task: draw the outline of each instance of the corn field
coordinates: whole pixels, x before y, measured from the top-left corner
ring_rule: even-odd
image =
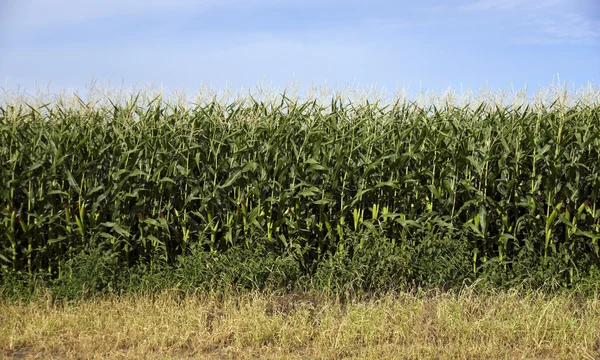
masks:
[[[598,269],[600,262],[600,107],[597,102],[501,104],[483,101],[465,104],[423,104],[415,101],[353,102],[334,97],[326,101],[292,99],[282,94],[277,101],[256,100],[251,95],[234,102],[210,101],[190,106],[155,98],[140,98],[139,94],[120,104],[110,98],[98,106],[80,99],[78,103],[7,101],[0,105],[0,273],[45,274],[53,278],[64,277],[64,262],[93,247],[114,255],[122,268],[143,264],[149,268],[172,263],[195,248],[207,253],[220,253],[232,248],[265,247],[271,254],[292,254],[303,274],[310,276],[322,263],[333,260],[336,254],[360,254],[361,249],[378,242],[402,252],[440,240],[464,244],[469,277],[475,279],[490,269],[505,275],[523,271],[521,264],[553,264],[562,285],[568,286]],[[421,258],[434,263],[442,260],[427,252]],[[383,260],[390,254],[378,253],[376,261]],[[409,275],[420,271],[409,267],[405,271]]]

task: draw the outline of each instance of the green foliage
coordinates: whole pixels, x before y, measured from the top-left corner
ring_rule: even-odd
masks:
[[[118,288],[119,265],[117,254],[113,253],[104,253],[98,248],[91,248],[89,252],[81,252],[64,262],[62,277],[52,280],[51,284],[53,295],[59,298],[67,298],[71,299],[81,297],[90,294],[92,295],[106,293],[110,292]]]
[[[35,106],[24,103],[0,106],[0,272],[6,286],[15,274],[52,280],[59,292],[66,297],[86,289],[93,292],[119,287],[137,277],[146,281],[170,268],[178,275],[176,285],[184,288],[231,285],[247,288],[275,287],[290,288],[302,283],[348,291],[424,286],[456,287],[465,282],[485,281],[498,285],[527,282],[533,286],[568,287],[585,280],[599,266],[600,208],[600,108],[582,103],[573,106],[511,107],[490,106],[421,106],[415,103],[353,104],[334,99],[326,106],[313,102],[297,102],[282,95],[280,103],[267,103],[248,98],[242,103],[222,104],[216,101],[192,107],[135,98],[128,104],[95,107],[82,102],[78,108],[55,103]]]

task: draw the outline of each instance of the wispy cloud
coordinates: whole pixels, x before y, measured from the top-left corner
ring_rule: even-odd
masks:
[[[133,1],[106,0],[100,1],[54,0],[55,1],[23,0],[16,3],[10,8],[14,15],[13,19],[7,18],[11,26],[40,28],[49,25],[69,25],[73,23],[81,23],[96,18],[102,18],[118,16],[141,15],[157,12],[164,12],[183,11],[198,8],[209,8],[215,5],[216,1],[211,0],[198,2],[187,0],[174,0],[168,3],[156,0],[142,1],[137,0]]]
[[[318,42],[313,35],[301,38],[275,35],[249,36],[238,42],[237,35],[230,34],[228,39],[222,39],[229,45],[224,47],[203,43],[210,35],[198,38],[188,37],[175,42],[158,39],[121,39],[115,42],[82,44],[75,51],[69,46],[51,46],[22,49],[12,54],[12,60],[0,67],[0,82],[5,77],[34,89],[35,81],[23,82],[29,77],[46,85],[50,80],[56,81],[59,87],[84,87],[92,77],[100,81],[111,80],[117,84],[124,80],[126,85],[154,81],[172,86],[196,86],[201,82],[221,86],[226,83],[237,86],[254,86],[259,79],[272,80],[279,86],[294,80],[294,73],[301,79],[309,82],[325,80],[331,84],[349,82],[355,77],[361,81],[369,81],[369,77],[356,73],[356,69],[389,68],[388,58],[374,55],[385,51],[373,44],[356,43],[351,35],[325,33],[327,39]],[[45,66],[39,66],[39,58],[44,58]],[[63,55],[70,50],[70,56]],[[159,46],[162,51],[155,51]],[[202,43],[203,47],[194,45]],[[404,76],[411,75],[405,71]]]
[[[409,29],[424,28],[433,26],[439,24],[439,22],[429,21],[419,21],[396,19],[398,20],[393,20],[377,18],[369,18],[361,21],[360,24],[367,26],[372,29],[375,28],[383,30],[392,30]]]
[[[252,8],[257,8],[281,4],[282,0],[141,0],[107,0],[99,1],[57,0],[49,1],[43,0],[14,0],[11,6],[5,8],[4,25],[12,29],[20,29],[33,30],[60,26],[65,27],[86,22],[90,20],[120,17],[140,17],[151,15],[179,14],[194,12],[199,13],[219,9],[238,10]],[[287,6],[313,6],[322,3],[317,0],[287,0]],[[323,3],[343,2],[341,0],[327,0]]]
[[[569,14],[561,19],[561,21],[549,20],[543,20],[539,22],[545,32],[554,37],[568,39],[596,39],[600,38],[600,20],[596,20],[588,19],[578,14]]]
[[[570,14],[554,19],[536,19],[535,24],[539,34],[525,36],[515,40],[514,43],[525,45],[534,44],[545,45],[568,44],[576,44],[587,45],[600,44],[600,20],[595,20],[587,18],[579,14]]]
[[[540,9],[554,6],[563,2],[565,0],[479,0],[460,7],[459,10],[464,11],[480,11],[501,10],[524,9]]]
[[[448,6],[444,5],[440,5],[438,6],[428,7],[424,9],[425,11],[432,12],[443,12],[449,9]]]

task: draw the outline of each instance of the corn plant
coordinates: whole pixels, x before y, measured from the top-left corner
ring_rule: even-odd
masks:
[[[411,101],[354,103],[334,97],[330,102],[304,101],[281,96],[278,101],[261,101],[249,96],[237,102],[223,103],[216,100],[190,106],[171,103],[160,98],[143,98],[138,94],[125,102],[109,99],[97,107],[78,98],[77,106],[58,102],[38,105],[24,101],[0,104],[0,263],[3,271],[42,272],[61,279],[63,263],[93,246],[117,255],[122,266],[169,264],[196,245],[211,253],[238,247],[251,248],[260,242],[276,254],[294,253],[308,275],[324,260],[339,252],[353,251],[349,236],[368,235],[404,248],[409,237],[414,245],[439,236],[468,240],[473,277],[477,277],[490,262],[509,274],[523,255],[541,264],[545,259],[560,258],[569,283],[584,266],[600,266],[598,238],[600,233],[600,108],[597,103],[505,105],[492,103],[426,105]]]

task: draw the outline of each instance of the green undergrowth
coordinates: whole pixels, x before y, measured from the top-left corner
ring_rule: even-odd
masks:
[[[349,247],[350,251],[340,251],[326,257],[308,274],[301,264],[302,260],[294,253],[273,254],[268,248],[259,246],[254,248],[234,247],[222,252],[210,252],[194,246],[187,255],[178,257],[172,264],[162,264],[151,269],[146,263],[126,267],[119,264],[118,256],[94,247],[64,262],[64,275],[60,279],[44,273],[4,272],[0,287],[0,298],[16,300],[32,300],[49,296],[56,299],[75,299],[132,293],[154,294],[175,290],[185,293],[206,292],[229,292],[242,293],[260,291],[291,293],[323,293],[343,299],[383,295],[397,292],[434,291],[459,291],[463,289],[486,292],[502,290],[533,291],[576,294],[587,297],[595,297],[599,294],[600,272],[591,270],[570,286],[564,285],[560,262],[535,262],[525,256],[517,269],[509,272],[500,264],[491,262],[476,277],[470,269],[469,260],[471,255],[466,243],[448,238],[433,240],[427,245],[399,247],[381,239],[357,240],[355,244],[362,243],[361,249]],[[431,261],[433,255],[437,260]]]

